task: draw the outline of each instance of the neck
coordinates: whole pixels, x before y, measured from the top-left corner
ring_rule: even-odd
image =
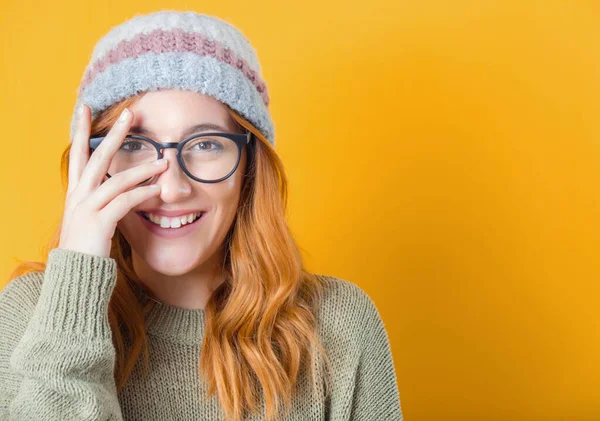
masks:
[[[207,302],[212,293],[223,281],[221,266],[216,262],[221,262],[219,253],[215,253],[212,257],[188,273],[177,275],[165,275],[153,269],[136,253],[132,250],[132,261],[135,272],[143,284],[153,295],[152,299],[161,303],[184,309],[195,310],[204,310]]]

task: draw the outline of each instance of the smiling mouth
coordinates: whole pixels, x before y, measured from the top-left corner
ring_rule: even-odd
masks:
[[[167,217],[163,217],[156,215],[151,215],[145,212],[139,212],[140,215],[149,222],[158,226],[165,229],[177,229],[184,226],[193,224],[197,222],[202,216],[205,212],[199,212],[185,216],[172,218]]]

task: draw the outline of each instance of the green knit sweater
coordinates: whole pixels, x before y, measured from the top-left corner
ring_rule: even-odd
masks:
[[[225,420],[215,394],[207,399],[207,385],[199,375],[198,364],[204,332],[204,311],[184,309],[164,304],[156,304],[146,318],[150,357],[150,371],[148,376],[143,375],[143,368],[138,363],[123,390],[117,394],[113,373],[116,356],[108,320],[108,303],[116,282],[116,260],[57,248],[50,252],[45,271],[26,274],[11,281],[0,293],[0,420]],[[285,420],[376,421],[402,421],[402,415],[395,371],[388,336],[377,308],[367,294],[354,283],[328,276],[325,293],[318,319],[319,337],[332,363],[332,394],[326,398],[314,395],[308,378],[300,377],[291,412]],[[257,416],[247,420],[264,420]]]

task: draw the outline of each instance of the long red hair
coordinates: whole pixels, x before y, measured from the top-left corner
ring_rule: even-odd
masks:
[[[317,335],[317,314],[322,298],[325,279],[305,270],[298,247],[287,224],[285,212],[287,204],[287,180],[282,162],[270,144],[256,128],[232,109],[227,107],[236,123],[253,133],[255,139],[248,146],[248,168],[242,188],[237,214],[225,241],[224,282],[214,291],[205,308],[205,334],[199,364],[200,373],[209,384],[209,396],[216,393],[226,417],[234,421],[243,420],[247,411],[257,412],[260,398],[264,399],[266,420],[276,419],[284,408],[284,417],[290,409],[299,377],[305,369],[316,395],[318,383],[323,380],[325,395],[330,393],[330,363]],[[144,322],[146,313],[155,303],[151,300],[143,307],[134,293],[135,284],[140,282],[133,269],[129,244],[117,228],[112,241],[111,256],[117,263],[117,282],[109,304],[109,317],[117,359],[114,376],[118,392],[124,387],[138,359],[142,358],[148,370],[148,348]],[[131,107],[143,94],[116,103],[92,120],[91,136],[107,132],[125,107]],[[12,272],[11,279],[29,272],[45,271],[45,262],[23,262]],[[67,188],[70,144],[62,154],[61,167],[63,185]],[[58,247],[61,229],[60,223],[46,249],[46,261],[49,250]],[[249,307],[247,299],[248,290],[255,298]],[[319,378],[323,366],[325,376]],[[261,396],[255,394],[262,389]]]

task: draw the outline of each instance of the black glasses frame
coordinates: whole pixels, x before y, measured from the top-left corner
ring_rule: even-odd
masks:
[[[163,158],[162,150],[166,148],[173,148],[177,149],[177,160],[181,169],[185,172],[188,177],[198,182],[205,183],[217,183],[225,180],[231,176],[236,170],[239,165],[241,158],[243,146],[249,144],[252,138],[252,132],[248,130],[245,134],[223,133],[214,132],[208,133],[195,134],[179,142],[158,142],[142,135],[132,134],[128,134],[124,139],[137,139],[146,141],[153,145],[157,152],[157,159]],[[233,140],[236,144],[238,148],[238,158],[232,171],[222,178],[215,180],[206,180],[200,179],[191,174],[186,167],[181,153],[185,145],[190,141],[200,137],[218,136],[227,138]],[[89,139],[89,144],[92,151],[96,149],[107,136],[95,137]],[[142,184],[153,178],[151,177],[137,184]],[[109,178],[111,177],[107,172],[106,176]]]

